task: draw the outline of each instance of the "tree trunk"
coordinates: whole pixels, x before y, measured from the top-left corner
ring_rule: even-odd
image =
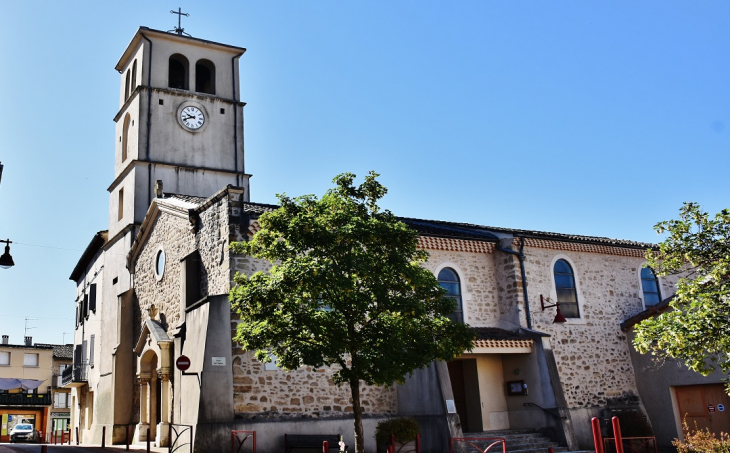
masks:
[[[355,449],[355,453],[365,453],[364,444],[364,438],[362,420],[362,410],[360,400],[360,383],[359,379],[351,378],[350,383],[352,399],[352,404],[354,417]]]

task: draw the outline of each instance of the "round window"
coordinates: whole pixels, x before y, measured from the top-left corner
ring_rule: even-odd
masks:
[[[155,263],[155,273],[158,280],[162,278],[165,268],[165,255],[164,250],[160,249],[156,254]]]

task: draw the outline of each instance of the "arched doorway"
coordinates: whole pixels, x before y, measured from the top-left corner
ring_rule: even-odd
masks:
[[[172,343],[161,325],[156,320],[147,320],[144,326],[136,347],[139,390],[140,397],[139,406],[139,422],[137,432],[137,440],[143,442],[147,440],[147,434],[149,429],[149,438],[157,447],[169,446],[169,432],[171,389],[171,349]]]

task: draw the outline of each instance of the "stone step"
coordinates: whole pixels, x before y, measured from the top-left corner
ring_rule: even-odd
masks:
[[[546,453],[548,448],[551,446],[556,453],[562,453],[567,451],[567,447],[562,447],[556,442],[552,442],[550,439],[531,429],[525,429],[521,430],[502,430],[468,433],[464,433],[464,437],[481,438],[505,438],[506,450],[510,453]],[[492,441],[487,440],[483,441],[473,441],[474,444],[483,448],[490,444]],[[502,450],[496,445],[490,449],[490,453],[498,453]]]
[[[533,429],[508,429],[504,430],[497,430],[477,432],[464,433],[466,438],[467,433],[471,437],[505,437],[505,435],[535,434],[540,434]]]
[[[536,449],[513,450],[506,450],[512,453],[545,453],[547,452],[547,448],[538,448]],[[563,453],[567,451],[567,447],[553,447],[554,452],[559,453]],[[491,453],[491,449],[490,452],[488,453]]]
[[[464,433],[464,437],[482,437],[493,438],[518,439],[526,439],[537,438],[541,437],[541,434],[537,432],[527,433],[502,433],[482,432],[480,433]]]

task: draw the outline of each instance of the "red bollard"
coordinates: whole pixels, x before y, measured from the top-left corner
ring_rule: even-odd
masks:
[[[126,425],[125,430],[125,437],[126,449],[128,452],[130,443],[129,440],[129,425]]]
[[[597,417],[593,417],[591,420],[594,441],[595,451],[597,453],[604,453],[603,442],[600,427],[600,422]]]
[[[106,426],[102,427],[102,437],[101,448],[105,448],[105,438]]]
[[[325,440],[324,442],[323,440],[323,453],[329,453],[329,442]]]
[[[151,429],[147,428],[146,433],[146,441],[147,453],[150,453],[150,430]]]
[[[554,451],[553,447],[548,447],[547,452],[550,453],[554,453]]]
[[[47,453],[47,445],[43,444],[42,446],[41,444],[41,453]]]
[[[618,417],[614,416],[612,419],[613,428],[616,447],[616,453],[624,453],[622,439],[620,424]]]
[[[76,440],[76,445],[79,445],[79,431],[78,427],[75,428]]]

